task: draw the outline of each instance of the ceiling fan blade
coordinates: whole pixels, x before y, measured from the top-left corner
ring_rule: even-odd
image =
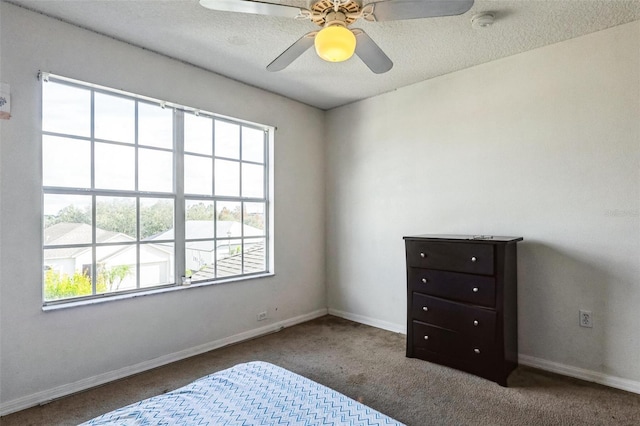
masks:
[[[474,0],[390,0],[371,3],[367,5],[363,8],[364,18],[371,21],[384,21],[401,20],[459,15],[468,11],[474,5]]]
[[[355,53],[374,73],[379,74],[387,72],[393,67],[393,63],[385,53],[380,48],[362,29],[353,29],[352,31],[356,37],[356,46]]]
[[[314,39],[318,31],[314,31],[304,35],[288,48],[266,67],[267,70],[273,72],[280,71],[284,69],[307,50],[314,44]]]
[[[294,18],[305,16],[305,9],[277,4],[254,1],[236,0],[199,0],[200,5],[211,10],[233,12],[285,17]]]

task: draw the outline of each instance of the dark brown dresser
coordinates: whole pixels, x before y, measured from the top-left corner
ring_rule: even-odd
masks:
[[[506,386],[508,375],[517,367],[518,359],[517,326],[517,242],[523,239],[518,237],[476,236],[454,235],[419,235],[405,237],[407,272],[407,357],[422,359],[469,372]]]

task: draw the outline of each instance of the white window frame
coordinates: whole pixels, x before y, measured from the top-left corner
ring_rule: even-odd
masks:
[[[42,221],[41,267],[43,271],[42,290],[42,302],[45,309],[111,300],[214,284],[257,278],[274,275],[273,244],[273,153],[275,127],[232,118],[194,108],[152,98],[44,72],[38,72],[42,86],[51,81],[91,91],[91,133],[89,137],[50,132],[41,128],[41,136],[55,136],[86,140],[91,143],[91,188],[55,187],[42,185]],[[105,93],[144,103],[149,103],[173,109],[173,146],[171,150],[159,148],[154,149],[173,152],[173,189],[172,193],[138,191],[138,132],[132,145],[135,149],[135,190],[104,190],[95,188],[94,138],[94,93]],[[264,132],[264,161],[264,186],[263,197],[225,196],[184,194],[184,114],[204,115],[214,121],[224,121]],[[242,269],[239,275],[216,277],[191,283],[190,279],[185,280],[186,261],[185,214],[185,199],[219,202],[238,202],[243,207],[245,202],[264,203],[264,238],[264,254],[265,271],[244,273],[244,250],[240,251]],[[96,242],[96,196],[131,197],[136,198],[136,241],[127,244],[136,247],[136,289],[105,293],[96,293],[97,269],[96,248],[109,245]],[[140,245],[145,244],[140,236],[140,199],[145,197],[173,199],[174,203],[174,234],[172,242],[174,246],[174,283],[140,288]],[[47,194],[91,195],[92,199],[92,242],[88,244],[46,246],[44,236],[44,199]],[[67,248],[91,247],[93,260],[91,269],[92,295],[45,300],[44,284],[45,250],[62,247]],[[243,245],[246,238],[244,234],[244,208],[241,209],[241,236],[232,238],[241,241]],[[242,164],[253,164],[240,156],[238,160],[240,183],[242,179]],[[229,238],[219,238],[215,231],[217,221],[214,215],[214,233],[211,241],[226,240]],[[215,140],[214,136],[211,158],[215,165]],[[135,124],[137,130],[138,118],[136,105]],[[217,268],[216,258],[212,264]],[[40,103],[44,107],[44,97]],[[243,143],[240,138],[240,150]]]

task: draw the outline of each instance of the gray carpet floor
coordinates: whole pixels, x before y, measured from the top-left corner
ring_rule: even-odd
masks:
[[[182,386],[200,377],[242,362],[257,360],[270,362],[321,383],[411,426],[450,425],[640,425],[640,395],[630,393],[521,366],[511,374],[507,388],[471,375],[431,363],[405,357],[405,336],[330,316],[326,316],[273,334],[213,351],[111,383],[36,407],[0,418],[1,426],[52,425],[73,425],[120,407]]]

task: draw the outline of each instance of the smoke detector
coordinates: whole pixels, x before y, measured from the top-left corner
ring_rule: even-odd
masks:
[[[471,22],[472,28],[476,29],[480,29],[485,28],[491,26],[494,22],[494,15],[491,13],[484,13],[475,15],[471,18]]]

